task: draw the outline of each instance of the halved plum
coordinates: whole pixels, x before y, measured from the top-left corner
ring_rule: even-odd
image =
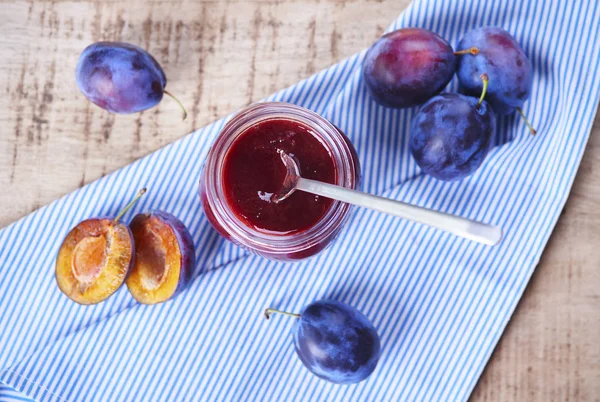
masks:
[[[72,229],[63,242],[59,251],[56,264],[56,278],[60,290],[72,300],[81,304],[93,304],[103,301],[115,292],[123,283],[131,265],[134,246],[130,230],[125,224],[117,223],[110,219],[92,218],[82,222]]]
[[[132,234],[128,226],[118,221],[124,215],[146,190],[142,189],[137,195],[119,214],[116,219],[104,218],[93,218],[85,220],[73,228],[65,238],[59,250],[56,262],[56,280],[61,291],[72,300],[78,303],[86,305],[98,303],[108,298],[123,284],[132,265],[135,252],[135,248]]]
[[[162,211],[155,211],[145,214],[138,214],[132,221],[130,225],[136,247],[135,261],[130,274],[126,281],[127,286],[131,294],[138,302],[146,304],[155,304],[167,301],[176,295],[189,284],[195,264],[195,249],[191,235],[183,223],[172,215]]]

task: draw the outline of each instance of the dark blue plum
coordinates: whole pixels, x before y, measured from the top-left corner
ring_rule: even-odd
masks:
[[[403,108],[420,105],[443,90],[452,78],[456,69],[456,58],[451,47],[448,42],[433,32],[419,28],[404,28],[384,35],[374,43],[368,51],[363,62],[363,75],[367,88],[376,102],[386,107]]]
[[[128,114],[146,110],[156,105],[162,100],[166,83],[166,76],[158,63],[149,53],[137,46],[130,44],[118,42],[98,42],[87,47],[80,56],[76,71],[76,82],[83,94],[91,101],[102,108],[115,113]]]
[[[520,108],[531,94],[533,73],[530,61],[515,39],[506,31],[500,28],[487,27],[470,31],[463,37],[458,46],[462,50],[474,47],[478,49],[478,55],[468,54],[459,56],[458,69],[457,73],[462,93],[477,96],[481,93],[482,87],[481,74],[486,72],[490,79],[486,99],[497,115],[504,115],[514,112],[516,108]]]
[[[306,306],[294,328],[293,333],[296,352],[305,366],[313,373],[319,377],[331,382],[339,384],[347,384],[356,383],[365,379],[375,370],[380,354],[380,342],[379,337],[375,329],[368,319],[357,310],[340,302],[327,300],[321,300]]]
[[[460,179],[472,174],[481,165],[489,151],[492,138],[496,130],[495,116],[493,110],[485,100],[478,106],[478,98],[452,93],[444,93],[433,98],[424,105],[413,119],[411,127],[410,144],[410,150],[415,160],[424,172],[438,179],[448,181]]]

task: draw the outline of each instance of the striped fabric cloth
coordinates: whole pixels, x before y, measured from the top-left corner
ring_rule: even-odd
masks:
[[[221,239],[206,221],[197,196],[198,179],[206,153],[226,120],[221,120],[41,209],[0,232],[0,382],[0,398],[8,400],[75,401],[182,401],[201,400],[248,401],[459,401],[467,399],[501,335],[524,290],[565,203],[586,144],[599,98],[599,1],[546,1],[542,7],[536,1],[416,0],[390,28],[414,26],[432,29],[455,45],[467,30],[482,26],[500,26],[513,33],[531,59],[535,71],[532,95],[524,110],[539,131],[532,137],[517,115],[501,119],[495,145],[481,169],[464,181],[447,183],[422,175],[408,152],[408,129],[415,110],[394,111],[379,107],[369,98],[360,74],[361,53],[268,98],[302,105],[326,117],[348,134],[360,154],[366,191],[503,226],[506,237],[498,247],[485,247],[415,223],[360,209],[332,247],[312,259],[294,264],[278,263],[251,255]],[[61,240],[73,226],[86,217],[115,214],[141,186],[150,188],[135,210],[162,209],[179,216],[191,230],[197,246],[198,272],[189,289],[171,302],[149,307],[136,303],[124,287],[99,306],[83,307],[68,300],[58,289],[54,279],[54,260]],[[308,302],[329,297],[353,305],[371,319],[381,336],[382,356],[374,374],[365,381],[351,386],[334,385],[319,379],[305,369],[293,350],[292,319],[278,316],[267,322],[261,317],[265,306],[300,311]]]
[[[0,382],[0,402],[8,402],[13,401],[30,402],[34,400],[27,397],[13,388],[10,387]]]

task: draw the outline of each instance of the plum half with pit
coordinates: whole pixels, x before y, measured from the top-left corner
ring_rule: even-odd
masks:
[[[100,107],[113,113],[128,114],[139,112],[156,106],[166,94],[174,99],[182,109],[183,119],[187,116],[185,109],[181,103],[169,92],[165,88],[167,82],[165,73],[154,57],[143,49],[135,45],[121,42],[97,42],[87,47],[80,56],[76,69],[76,82],[82,93],[91,101]]]
[[[295,317],[297,320],[293,328],[293,334],[295,349],[302,363],[315,375],[325,380],[338,384],[351,384],[359,382],[367,378],[375,369],[379,359],[381,350],[380,340],[377,331],[371,323],[364,315],[354,308],[341,302],[330,300],[321,300],[310,304],[304,308],[300,315],[273,309],[266,309],[265,314],[267,320],[273,312]]]
[[[132,234],[128,226],[118,221],[133,205],[146,190],[142,189],[137,195],[118,215],[115,219],[103,218],[93,218],[82,221],[69,232],[61,245],[56,259],[55,276],[60,290],[73,301],[83,305],[96,304],[108,298],[123,284],[133,263],[135,251],[135,246]]]
[[[145,304],[155,304],[167,301],[176,295],[190,283],[195,263],[195,249],[192,237],[183,223],[173,215],[162,211],[154,211],[149,213],[139,214],[131,221],[130,226],[136,246],[135,261],[126,283],[131,294],[139,302]]]
[[[480,99],[455,93],[443,93],[433,98],[424,105],[413,119],[410,136],[409,147],[414,159],[425,173],[441,180],[449,181],[461,179],[473,173],[480,167],[488,153],[496,129],[495,116],[493,111],[489,104],[483,100],[487,86],[488,78],[484,73],[481,78],[484,83],[483,91]]]
[[[378,39],[367,52],[362,65],[364,79],[368,90],[375,101],[381,105],[393,108],[405,108],[420,105],[443,90],[453,77],[456,69],[456,58],[452,48],[447,41],[435,33],[425,29],[417,28],[404,28],[389,33]]]
[[[533,70],[530,60],[511,34],[503,29],[495,27],[485,27],[469,31],[459,42],[457,54],[459,55],[457,74],[462,92],[472,96],[478,96],[482,89],[482,81],[478,78],[485,72],[489,77],[490,81],[486,99],[497,115],[504,115],[512,113],[516,110],[521,115],[532,134],[537,134],[521,110],[524,103],[530,96],[532,90]]]

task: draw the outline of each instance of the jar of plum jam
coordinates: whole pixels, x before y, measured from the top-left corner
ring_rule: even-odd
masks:
[[[300,191],[295,192],[283,201],[273,202],[272,195],[281,191],[286,170],[279,153],[283,151],[296,159],[303,177],[322,181],[354,189],[358,187],[360,179],[360,168],[357,153],[347,137],[331,123],[312,111],[288,103],[271,102],[254,104],[241,111],[227,123],[209,151],[200,180],[200,198],[207,217],[216,230],[227,239],[252,252],[271,259],[289,261],[310,257],[327,247],[340,231],[350,212],[350,205]]]

